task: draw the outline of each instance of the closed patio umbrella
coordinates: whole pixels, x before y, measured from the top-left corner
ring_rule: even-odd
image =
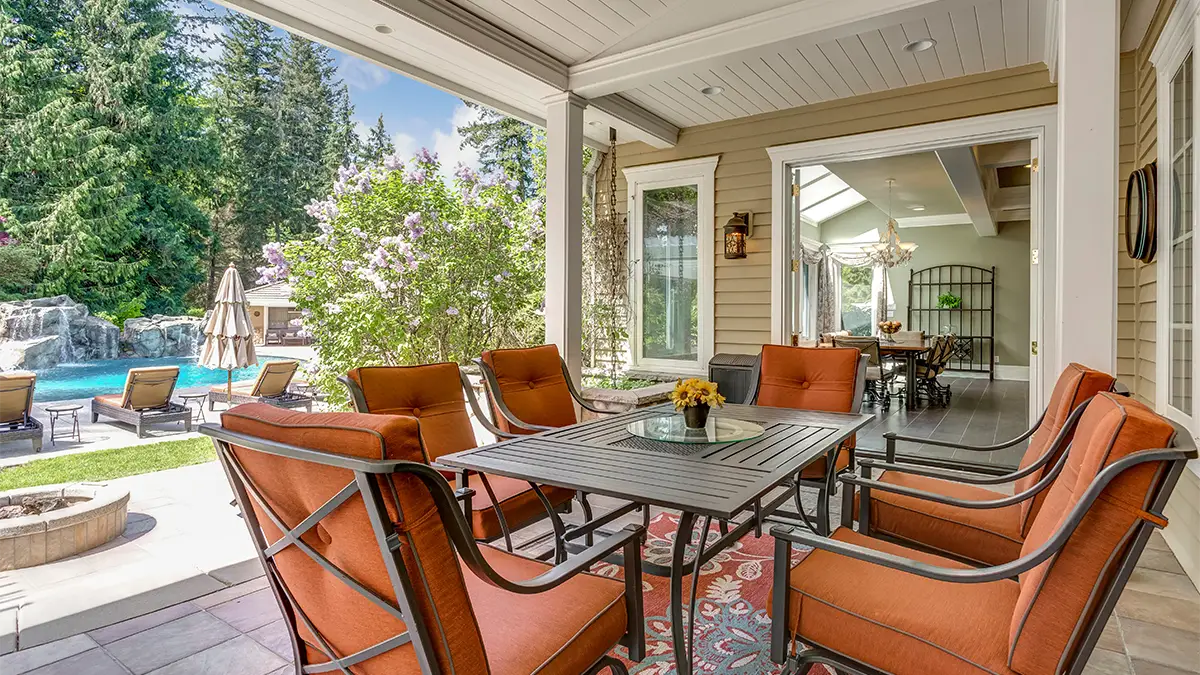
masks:
[[[227,399],[232,402],[232,370],[258,364],[254,346],[254,335],[243,284],[235,266],[231,263],[224,274],[217,292],[212,313],[204,330],[205,344],[199,361],[200,365],[211,368],[227,370]]]

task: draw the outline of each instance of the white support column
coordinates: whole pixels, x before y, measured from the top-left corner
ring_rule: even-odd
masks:
[[[582,357],[582,316],[583,174],[582,170],[584,110],[587,104],[586,100],[568,92],[543,99],[546,104],[547,158],[545,316],[547,341],[556,345],[565,360],[573,380],[578,384],[580,380]]]
[[[1119,0],[1059,0],[1058,41],[1058,213],[1056,274],[1058,283],[1058,355],[1047,365],[1047,383],[1054,382],[1055,373],[1071,360],[1115,374],[1116,354],[1117,175],[1118,150]]]

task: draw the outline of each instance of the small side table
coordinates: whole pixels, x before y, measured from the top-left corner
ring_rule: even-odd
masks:
[[[180,394],[179,396],[185,407],[191,406],[194,401],[196,413],[193,416],[193,421],[206,422],[204,415],[204,406],[208,396],[207,392],[200,393]]]
[[[82,442],[81,433],[77,412],[85,407],[81,404],[48,405],[44,409],[50,416],[51,439],[52,447],[56,445],[56,440],[60,439],[73,440],[77,442]],[[65,433],[61,433],[56,430],[57,423],[70,421],[70,427]],[[69,420],[60,419],[70,414]]]

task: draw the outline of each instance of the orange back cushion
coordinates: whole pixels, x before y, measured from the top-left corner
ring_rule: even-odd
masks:
[[[764,406],[837,412],[850,412],[854,402],[855,387],[860,351],[856,348],[811,348],[774,345],[766,345],[762,348],[757,404]]]
[[[535,348],[494,350],[483,352],[482,361],[491,368],[499,384],[499,395],[512,413],[521,421],[542,426],[561,427],[576,424],[575,406],[562,371],[560,355],[555,345],[543,345]],[[511,433],[535,433],[508,424],[497,408],[496,415],[497,423],[501,430]]]
[[[414,475],[399,473],[383,484],[383,499],[401,543],[400,549],[443,672],[486,672],[486,657],[457,558],[427,488]],[[232,431],[329,453],[374,460],[426,461],[415,418],[354,413],[309,413],[289,411],[266,404],[246,404],[222,414],[222,425]],[[303,612],[339,655],[349,655],[405,630],[405,625],[330,574],[294,545],[281,551],[274,559],[282,579]],[[352,471],[266,454],[235,446],[232,451],[248,476],[280,519],[291,529],[354,480]],[[396,600],[362,497],[354,496],[302,536],[303,541],[366,588],[392,603]],[[412,646],[406,646],[374,656],[354,668],[365,675],[419,671]],[[269,544],[283,535],[255,502],[256,517]],[[317,649],[308,645],[304,655],[310,664],[329,660]],[[319,644],[299,620],[299,636],[310,645]]]
[[[467,412],[458,366],[452,362],[413,366],[385,366],[357,368],[348,373],[348,377],[358,384],[364,395],[368,412],[373,414],[400,415],[419,419],[422,439],[431,462],[444,455],[474,448],[477,444],[470,418]]]
[[[1032,464],[1044,454],[1057,436],[1072,412],[1086,401],[1097,394],[1111,389],[1114,379],[1111,375],[1076,363],[1070,363],[1059,376],[1043,419],[1033,435],[1019,465],[1022,470]],[[1015,492],[1028,490],[1040,481],[1053,467],[1070,441],[1070,437],[1044,467],[1015,482]],[[1022,502],[1022,532],[1027,533],[1048,492],[1044,490],[1033,499]]]
[[[1020,577],[1020,593],[1010,626],[1010,667],[1019,672],[1060,672],[1067,656],[1075,650],[1083,626],[1100,600],[1098,591],[1113,580],[1115,568],[1140,520],[1134,510],[1147,508],[1158,473],[1165,467],[1159,461],[1128,468],[1107,486],[1059,553]],[[1174,437],[1174,426],[1139,402],[1103,392],[1092,400],[1077,427],[1064,469],[1053,485],[1022,547],[1021,556],[1028,555],[1045,543],[1059,527],[1101,470],[1125,456],[1147,449],[1168,447]]]

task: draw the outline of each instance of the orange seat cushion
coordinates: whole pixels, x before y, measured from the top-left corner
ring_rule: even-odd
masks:
[[[617,644],[627,629],[627,618],[623,582],[583,573],[549,592],[532,595],[517,595],[494,587],[479,579],[464,568],[463,574],[479,626],[492,675],[577,675],[583,672]],[[518,556],[487,546],[480,546],[485,558],[505,578],[516,581],[529,579],[550,570],[550,565]]]
[[[487,480],[493,491],[511,532],[547,515],[544,506],[527,481],[496,475],[488,475]],[[476,494],[472,497],[472,531],[475,539],[492,540],[503,535],[495,507],[478,474],[473,474],[467,481]],[[571,489],[551,486],[541,486],[546,497],[556,507],[569,503],[575,494]]]
[[[802,469],[800,476],[802,480],[817,481],[822,481],[826,479],[827,465],[827,460],[824,455]],[[835,472],[840,472],[844,470],[848,467],[850,462],[849,441],[846,441],[838,452],[835,462]]]
[[[1007,675],[1013,672],[1006,666],[1009,624],[1019,591],[1018,582],[1009,580],[978,584],[959,584],[936,581],[825,551],[814,550],[790,571],[788,631],[802,642],[820,646],[895,675],[962,674],[981,675]],[[967,568],[963,564],[931,554],[919,552],[840,528],[832,536],[836,540],[948,568]]]
[[[482,352],[482,362],[492,370],[500,390],[491,394],[500,397],[516,418],[524,422],[541,426],[562,427],[577,423],[573,400],[562,370],[562,362],[556,345],[543,345],[538,347],[523,349],[501,349]],[[497,425],[505,432],[520,434],[537,433],[509,424],[496,408]]]
[[[988,565],[1004,564],[1019,557],[1023,539],[1021,532],[1021,508],[1019,504],[994,509],[973,509],[936,503],[904,495],[871,490],[870,525],[873,531]],[[1005,498],[1003,494],[976,486],[898,472],[888,471],[879,476],[881,482],[969,501],[988,501]]]

